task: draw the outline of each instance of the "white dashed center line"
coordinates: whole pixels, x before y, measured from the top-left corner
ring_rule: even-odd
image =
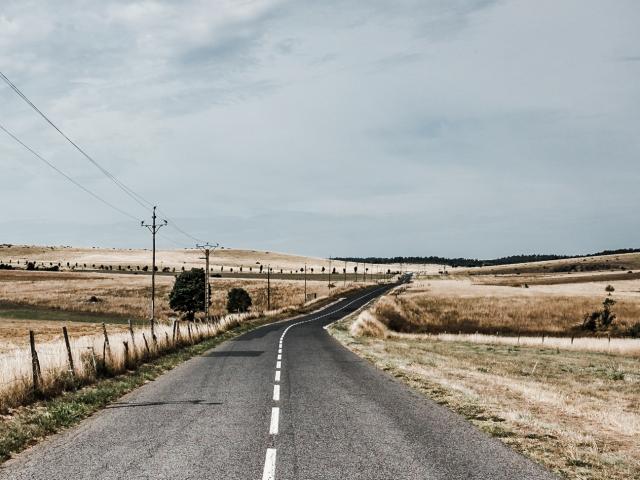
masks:
[[[273,407],[272,410],[270,428],[269,433],[272,435],[276,435],[278,434],[279,424],[279,415],[280,409],[277,407]]]
[[[280,382],[281,371],[280,370],[276,370],[275,375],[275,382]]]
[[[281,361],[277,361],[276,364],[276,369],[281,369]]]
[[[278,385],[274,385],[273,394],[273,401],[274,401],[278,402],[280,399],[280,386]]]
[[[276,453],[276,449],[272,448],[268,448],[266,452],[265,464],[264,467],[262,480],[275,480],[275,475]]]

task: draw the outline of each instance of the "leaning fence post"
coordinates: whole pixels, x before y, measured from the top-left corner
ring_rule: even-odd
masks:
[[[177,324],[177,320],[175,320],[173,321],[172,338],[172,342],[175,346],[176,340],[176,334]]]
[[[191,322],[188,322],[187,324],[188,334],[189,342],[192,343],[193,343],[192,339],[191,328]]]
[[[72,353],[71,349],[70,344],[67,328],[68,327],[64,326],[62,327],[64,339],[67,352],[68,358],[69,369],[72,376],[75,377],[75,372]]]
[[[32,361],[32,369],[33,387],[35,392],[40,392],[41,374],[40,365],[36,349],[35,348],[35,337],[34,333],[31,329],[29,332],[30,340],[30,345]]]
[[[143,331],[142,335],[144,342],[147,355],[150,356],[150,351],[148,343],[145,335]]]

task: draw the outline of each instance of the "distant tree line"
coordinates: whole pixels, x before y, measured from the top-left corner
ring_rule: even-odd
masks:
[[[493,266],[535,262],[573,258],[581,258],[605,255],[610,255],[632,253],[639,253],[640,249],[629,248],[625,249],[606,250],[592,254],[568,256],[567,255],[541,254],[517,255],[503,257],[495,259],[488,259],[450,258],[435,256],[409,256],[405,257],[401,256],[393,257],[333,257],[337,260],[362,263],[380,264],[399,263],[424,264],[434,264],[447,265],[453,267],[470,267]]]

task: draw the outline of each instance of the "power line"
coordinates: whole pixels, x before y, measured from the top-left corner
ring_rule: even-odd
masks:
[[[174,228],[185,236],[198,243],[204,243],[204,241],[190,234],[178,226],[166,213],[159,209],[158,208],[158,213],[162,214],[169,222],[169,226],[170,226]]]
[[[21,98],[64,138],[78,151],[126,194],[141,206],[147,210],[151,210],[152,204],[134,191],[128,187],[94,159],[90,155],[71,139],[55,124],[34,104],[29,99],[13,82],[7,78],[5,74],[0,71],[0,78]]]
[[[158,233],[158,237],[159,236],[171,243],[177,247],[181,248],[185,248],[185,244],[183,243],[181,243],[166,235],[161,233]],[[168,226],[172,225],[171,224],[170,222]]]
[[[72,140],[37,107],[6,75],[0,71],[0,78],[24,101],[36,112],[66,140],[109,179],[139,205],[151,212],[153,204],[126,185],[105,168],[101,165],[76,143]],[[190,234],[180,227],[171,219],[163,213],[163,215],[170,221],[170,225],[183,235],[197,242],[202,242],[202,240]],[[158,212],[162,213],[159,208]],[[102,198],[101,201],[106,202]]]
[[[136,221],[140,221],[135,216],[111,203],[87,188],[50,162],[26,144],[1,124],[0,125],[0,129],[6,133],[10,137],[31,153],[40,160],[69,181],[99,201],[118,212]]]

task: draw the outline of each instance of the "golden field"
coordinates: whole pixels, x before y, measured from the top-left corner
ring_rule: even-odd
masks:
[[[456,272],[474,275],[505,274],[548,274],[568,272],[596,272],[600,273],[609,272],[623,272],[631,270],[640,270],[640,253],[627,253],[623,254],[605,255],[579,258],[574,258],[517,264],[484,267],[464,268],[455,269]]]
[[[0,245],[0,263],[10,263],[14,265],[19,261],[23,267],[26,261],[30,261],[47,266],[60,264],[63,269],[67,269],[67,263],[74,267],[78,264],[77,269],[95,269],[102,265],[125,270],[127,266],[134,270],[151,265],[151,251],[147,249],[84,248],[60,246],[42,246],[8,245]],[[357,265],[360,276],[365,268],[362,263],[345,262],[336,260],[266,251],[218,248],[211,254],[210,263],[213,272],[228,272],[232,269],[236,272],[256,272],[259,268],[258,262],[266,268],[269,264],[275,273],[281,270],[286,273],[304,268],[305,264],[309,273],[311,269],[318,274],[324,266],[325,271],[335,268],[339,274],[345,266],[350,274]],[[157,265],[160,271],[166,267],[178,271],[182,269],[203,268],[203,251],[192,249],[166,250],[157,250]],[[438,266],[422,266],[403,264],[368,265],[369,271],[383,272],[389,269],[396,271],[401,269],[437,273]]]
[[[80,320],[87,323],[82,326],[83,333],[100,330],[99,322],[116,323],[126,323],[129,318],[137,325],[144,324],[150,315],[151,276],[145,275],[68,272],[16,271],[0,271],[0,345],[25,345],[30,328],[45,336],[51,329],[56,330],[52,317],[58,319],[58,327],[72,320]],[[211,315],[221,315],[226,313],[226,294],[232,287],[241,287],[247,290],[252,298],[254,311],[264,311],[267,307],[267,283],[266,276],[264,280],[211,278],[212,296]],[[304,282],[289,280],[271,280],[271,308],[275,309],[304,304]],[[156,279],[156,316],[161,321],[167,321],[176,315],[169,307],[168,297],[174,282],[174,276],[158,275]],[[322,297],[330,293],[327,282],[307,281],[307,294]],[[330,291],[337,294],[344,288],[341,283]],[[70,322],[75,330],[77,322]],[[17,319],[16,311],[22,314]],[[348,281],[347,289],[353,284]],[[97,301],[89,301],[95,296]]]
[[[588,334],[580,328],[586,314],[600,308],[603,301],[610,294],[605,290],[610,284],[614,289],[610,297],[618,303],[612,308],[617,317],[614,323],[617,327],[611,334],[623,334],[640,321],[640,280],[595,281],[576,283],[546,284],[538,278],[540,284],[531,284],[525,289],[520,284],[502,283],[504,278],[492,276],[472,277],[459,275],[442,279],[420,280],[416,281],[380,302],[375,307],[374,314],[393,331],[408,333],[474,333],[512,335],[583,335]]]

